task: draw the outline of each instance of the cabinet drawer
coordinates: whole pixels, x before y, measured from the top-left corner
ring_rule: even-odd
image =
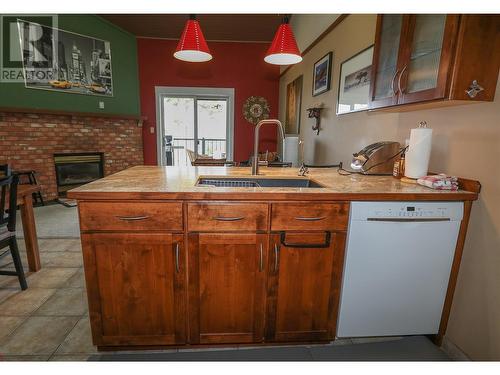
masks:
[[[177,202],[81,202],[79,204],[80,225],[82,231],[119,230],[144,230],[183,231],[182,210],[182,203]]]
[[[272,204],[271,222],[271,231],[291,231],[295,230],[299,231],[308,230],[346,230],[348,222],[349,203],[319,203],[311,202],[309,203],[276,203]]]
[[[220,203],[198,202],[188,204],[188,230],[192,232],[197,231],[235,231],[239,230],[250,231],[263,231],[267,230],[268,220],[268,205],[265,203]]]

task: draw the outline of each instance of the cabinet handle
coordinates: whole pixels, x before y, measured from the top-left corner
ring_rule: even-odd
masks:
[[[323,220],[327,218],[326,216],[321,216],[323,217],[295,217],[295,220],[304,221],[318,221]]]
[[[286,240],[286,232],[281,232],[280,238],[281,242],[282,245],[286,247],[301,248],[328,248],[330,245],[331,236],[331,232],[327,231],[325,231],[325,242],[321,244],[299,243],[287,243]]]
[[[395,80],[398,74],[399,70],[400,69],[397,69],[391,81],[391,88],[393,92],[393,96],[395,96],[396,95],[398,91],[395,90],[394,87]]]
[[[259,271],[262,272],[263,270],[263,246],[261,242],[260,244],[260,250],[259,267]]]
[[[275,257],[274,270],[276,272],[278,271],[279,261],[279,245],[275,243],[274,246],[274,253]]]
[[[213,217],[213,220],[222,221],[237,221],[245,219],[245,216],[240,216],[242,217]]]
[[[150,216],[115,216],[117,219],[125,221],[136,221],[145,220],[150,218]]]
[[[407,65],[405,65],[401,71],[401,72],[398,79],[398,87],[400,92],[404,94],[406,89],[407,88],[401,89],[401,80],[404,73],[407,68]]]
[[[176,273],[178,273],[180,268],[179,265],[179,243],[176,243],[175,246],[175,265]]]

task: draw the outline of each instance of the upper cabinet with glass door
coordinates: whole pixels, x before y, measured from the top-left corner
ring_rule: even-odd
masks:
[[[405,48],[402,53],[403,67],[397,78],[399,94],[398,104],[403,104],[444,98],[446,93],[446,85],[453,52],[454,42],[458,28],[459,15],[429,14],[406,16],[407,28],[405,38]]]
[[[371,88],[371,100],[372,108],[397,104],[398,98],[394,83],[395,78],[401,69],[401,62],[399,56],[399,52],[401,48],[401,40],[403,21],[403,16],[396,14],[379,16],[377,23],[377,40],[374,53],[372,69],[374,73]]]
[[[406,104],[428,102],[447,102],[459,100],[493,101],[500,64],[500,17],[496,15],[464,15],[421,14],[417,15],[379,15],[378,19],[372,68],[373,74],[370,93],[370,109]]]

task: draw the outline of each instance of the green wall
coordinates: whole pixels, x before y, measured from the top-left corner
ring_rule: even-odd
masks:
[[[0,107],[8,107],[57,110],[65,111],[133,115],[140,115],[137,55],[137,46],[135,36],[99,17],[94,15],[58,15],[58,28],[106,40],[111,43],[113,86],[113,97],[109,97],[67,93],[25,88],[24,83],[8,83],[0,82]],[[104,102],[104,109],[99,109],[99,101]],[[19,16],[19,18],[30,20],[26,17]]]

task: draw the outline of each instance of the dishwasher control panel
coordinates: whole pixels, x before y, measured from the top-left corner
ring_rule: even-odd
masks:
[[[463,216],[463,202],[351,202],[351,220],[366,220],[370,218],[383,219],[381,218],[396,219],[429,218],[448,218],[451,220],[461,220]]]

